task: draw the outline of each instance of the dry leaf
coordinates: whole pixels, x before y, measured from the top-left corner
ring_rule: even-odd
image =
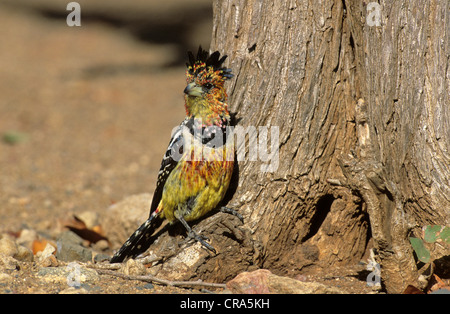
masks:
[[[425,294],[425,293],[414,286],[410,285],[408,285],[406,289],[403,292],[403,294]]]
[[[78,217],[74,215],[72,219],[65,224],[68,229],[75,233],[83,239],[88,241],[91,243],[96,243],[101,240],[105,240],[109,243],[108,238],[103,235],[103,231],[100,225],[95,226],[91,229],[87,228],[86,224]]]
[[[430,279],[430,284],[429,293],[435,291],[442,289],[446,289],[450,290],[450,287],[440,278],[435,274],[433,274],[433,277],[431,281]]]

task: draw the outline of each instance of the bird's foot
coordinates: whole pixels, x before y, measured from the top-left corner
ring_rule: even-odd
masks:
[[[209,241],[210,240],[206,237],[198,234],[192,230],[192,229],[185,220],[184,218],[180,217],[177,219],[181,222],[188,232],[188,237],[197,241],[201,243],[201,245],[207,249],[215,254],[216,254],[216,251],[213,246],[206,242],[207,241]]]
[[[223,206],[219,210],[224,213],[230,214],[237,217],[242,223],[244,223],[243,216],[240,214],[235,210],[231,208]]]
[[[188,233],[188,237],[193,239],[201,243],[201,245],[207,249],[215,254],[216,254],[216,251],[214,247],[207,242],[205,242],[210,240],[206,237],[202,235],[196,233],[191,229],[192,230]]]

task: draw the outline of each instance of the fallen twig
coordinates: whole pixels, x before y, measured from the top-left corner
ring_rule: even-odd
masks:
[[[122,266],[122,264],[118,263],[108,264],[110,263],[98,263],[96,264],[91,264],[86,265],[86,267],[91,268],[97,271],[100,270],[119,270]]]
[[[169,286],[186,286],[184,287],[201,286],[219,288],[226,288],[226,284],[212,283],[204,282],[200,280],[196,281],[174,281],[158,278],[152,275],[138,276],[132,275],[128,275],[114,271],[103,269],[95,269],[100,274],[109,275],[118,277],[130,280],[136,280],[150,282],[154,282]]]

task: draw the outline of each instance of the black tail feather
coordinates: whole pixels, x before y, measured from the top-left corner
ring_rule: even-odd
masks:
[[[130,258],[134,258],[140,254],[146,251],[153,242],[152,236],[156,228],[157,228],[161,225],[162,221],[161,217],[151,215],[128,239],[122,246],[114,255],[111,259],[109,263],[119,263],[124,261]]]

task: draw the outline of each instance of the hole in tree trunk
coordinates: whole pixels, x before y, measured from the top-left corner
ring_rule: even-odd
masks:
[[[326,194],[319,199],[316,205],[315,211],[313,216],[311,220],[311,225],[309,231],[305,237],[304,237],[302,243],[313,237],[319,230],[322,224],[330,211],[331,206],[335,199],[333,195],[330,194]]]

